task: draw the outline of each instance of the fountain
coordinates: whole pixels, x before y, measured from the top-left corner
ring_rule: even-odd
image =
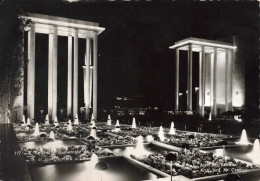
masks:
[[[253,145],[253,149],[251,153],[254,154],[259,154],[260,152],[259,140],[257,139],[256,138]]]
[[[132,129],[136,129],[136,122],[134,116],[133,118],[132,125]]]
[[[45,125],[49,125],[49,118],[48,114],[46,114],[45,123]]]
[[[39,128],[39,124],[37,123],[36,122],[35,129],[33,135],[36,136],[40,134]]]
[[[171,122],[171,125],[169,133],[171,135],[175,135],[176,133],[176,131],[174,127],[174,122]]]
[[[79,122],[78,115],[77,113],[74,119],[74,125],[79,125]]]
[[[161,141],[164,141],[165,138],[164,137],[163,127],[161,126],[160,126],[158,135]]]
[[[145,154],[146,150],[144,147],[143,141],[143,137],[141,136],[139,136],[135,139],[137,139],[137,143],[133,151],[133,155],[137,156],[137,157],[141,156]]]
[[[209,115],[209,119],[207,120],[211,121],[212,120],[212,116],[210,111]]]
[[[259,164],[260,162],[260,152],[259,139],[255,139],[253,146],[253,150],[249,153],[248,154],[248,155],[252,160],[253,163]]]
[[[96,127],[95,121],[93,120],[91,120],[90,126],[91,128]]]
[[[50,134],[49,138],[53,138],[51,139],[55,140],[55,136],[53,131],[51,131]]]
[[[120,127],[119,120],[117,120],[116,123],[117,124],[114,126],[118,127],[116,126]]]
[[[113,125],[112,124],[111,120],[107,120],[107,125],[109,126]]]
[[[23,114],[22,122],[23,122],[22,126],[26,126],[25,116]]]
[[[155,138],[151,135],[147,135],[146,138],[147,142],[149,143],[153,141],[154,139]]]
[[[117,120],[115,130],[113,131],[118,132],[120,131],[120,127],[119,120]]]
[[[28,116],[27,121],[27,126],[30,125],[31,125],[30,118]]]
[[[54,123],[55,126],[58,126],[59,125],[58,121],[57,116],[55,116]]]
[[[96,133],[96,129],[91,129],[90,133],[90,137],[91,136],[96,139],[97,138]]]
[[[68,132],[72,131],[72,124],[70,119],[68,122],[67,129],[67,131],[70,131]]]
[[[249,140],[248,139],[247,134],[245,129],[243,129],[242,132],[241,137],[239,142],[235,142],[238,144],[243,145],[247,145],[251,143],[247,141]]]
[[[92,113],[91,119],[92,121],[95,120],[94,115]]]
[[[96,154],[94,153],[92,153],[90,160],[90,168],[93,169],[95,168],[95,166],[98,162],[98,158]]]
[[[107,125],[110,126],[112,125],[112,121],[110,115],[108,115]]]

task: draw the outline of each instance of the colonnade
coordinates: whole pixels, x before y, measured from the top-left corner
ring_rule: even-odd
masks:
[[[211,71],[210,100],[210,111],[214,117],[217,115],[217,80],[217,70],[218,52],[225,52],[225,111],[229,111],[232,110],[232,66],[234,50],[236,47],[229,45],[214,42],[206,40],[193,38],[189,38],[176,43],[174,46],[170,47],[171,49],[175,49],[175,94],[175,112],[178,113],[179,111],[179,84],[180,74],[179,70],[180,58],[180,50],[187,51],[188,55],[187,66],[187,111],[193,111],[192,102],[193,102],[192,98],[193,90],[192,86],[193,84],[193,56],[193,51],[199,52],[199,113],[203,118],[205,114],[205,90],[206,66],[205,68],[206,61],[211,61]],[[212,55],[213,59],[206,60],[205,54],[208,53]]]
[[[79,63],[78,56],[79,46],[78,42],[80,37],[86,39],[85,65],[83,66],[84,90],[84,99],[86,114],[87,118],[89,115],[89,108],[93,105],[93,112],[94,118],[97,118],[97,106],[98,76],[97,78],[98,66],[97,58],[98,50],[98,34],[105,30],[104,28],[98,27],[97,23],[88,22],[70,19],[29,13],[32,16],[26,17],[32,20],[29,29],[27,26],[28,36],[28,59],[29,59],[27,71],[27,114],[29,118],[34,119],[35,109],[35,40],[35,33],[41,33],[48,34],[49,41],[48,46],[48,114],[50,120],[54,120],[57,115],[57,94],[58,86],[57,88],[58,58],[58,36],[68,36],[68,66],[67,89],[67,116],[71,115],[75,118],[78,113],[78,71]]]

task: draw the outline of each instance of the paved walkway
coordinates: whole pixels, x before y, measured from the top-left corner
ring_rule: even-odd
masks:
[[[23,157],[21,154],[21,150],[18,142],[12,125],[10,124],[0,124],[0,180],[9,181],[31,181],[31,179],[27,166]]]

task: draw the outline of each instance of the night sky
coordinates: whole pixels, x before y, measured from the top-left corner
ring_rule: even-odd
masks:
[[[154,1],[150,2],[106,2],[80,1],[76,3],[69,3],[65,1],[32,1],[5,1],[0,8],[4,16],[0,17],[1,28],[11,23],[8,19],[21,8],[25,11],[96,22],[107,29],[99,36],[98,59],[98,97],[99,107],[110,107],[115,96],[126,96],[131,97],[144,96],[145,105],[173,107],[174,97],[174,68],[175,52],[167,47],[184,38],[192,37],[223,41],[232,43],[232,35],[237,35],[239,49],[239,59],[238,64],[245,73],[246,95],[246,105],[253,108],[257,108],[259,103],[259,86],[258,73],[259,61],[258,57],[259,37],[258,11],[259,7],[258,2],[195,2],[191,1],[163,2]],[[48,35],[36,35],[36,46],[36,106],[42,106],[47,105]],[[58,55],[58,85],[59,107],[66,107],[67,83],[67,39],[59,36]],[[186,57],[185,53],[181,56],[181,69],[180,74],[181,78],[180,91],[184,92],[186,88],[186,81],[185,68],[188,62],[182,61]],[[85,40],[79,40],[79,66],[83,65],[84,58]],[[198,86],[198,56],[194,54],[194,80],[193,87]],[[83,107],[83,91],[79,91],[79,104]],[[83,90],[83,80],[79,78],[79,89]],[[82,77],[82,67],[78,75]]]

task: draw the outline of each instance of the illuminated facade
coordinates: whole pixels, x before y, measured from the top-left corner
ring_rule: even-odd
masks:
[[[243,92],[235,81],[234,71],[234,67],[233,63],[235,59],[236,50],[236,46],[227,43],[195,38],[188,38],[177,42],[169,49],[175,49],[176,54],[175,69],[175,111],[178,112],[179,110],[179,97],[181,93],[179,93],[179,83],[180,79],[179,64],[179,51],[185,51],[188,53],[187,80],[187,111],[191,111],[195,110],[192,103],[197,100],[192,100],[193,92],[198,91],[198,112],[203,118],[205,114],[205,107],[210,107],[210,111],[213,117],[216,117],[219,112],[232,111],[234,107],[242,107],[244,104],[244,90]],[[199,87],[193,90],[193,69],[193,60],[192,53],[197,51],[199,54]]]
[[[78,54],[79,46],[78,44],[79,38],[86,39],[85,64],[83,67],[84,83],[84,100],[86,111],[86,118],[89,113],[89,109],[93,104],[93,112],[94,118],[97,118],[97,51],[97,47],[98,35],[103,32],[106,28],[99,27],[98,23],[84,21],[65,18],[39,14],[27,13],[29,15],[21,17],[30,21],[30,26],[25,27],[25,31],[28,31],[28,57],[29,61],[27,70],[27,114],[30,119],[34,119],[35,107],[35,40],[35,34],[37,33],[48,34],[49,38],[48,51],[48,105],[48,114],[50,120],[54,120],[57,115],[57,76],[58,68],[57,64],[58,58],[58,36],[63,36],[68,37],[68,61],[67,94],[67,115],[73,115],[75,118],[79,111],[78,104]],[[23,109],[23,93],[20,97],[20,104]],[[18,118],[21,120],[22,114]]]

